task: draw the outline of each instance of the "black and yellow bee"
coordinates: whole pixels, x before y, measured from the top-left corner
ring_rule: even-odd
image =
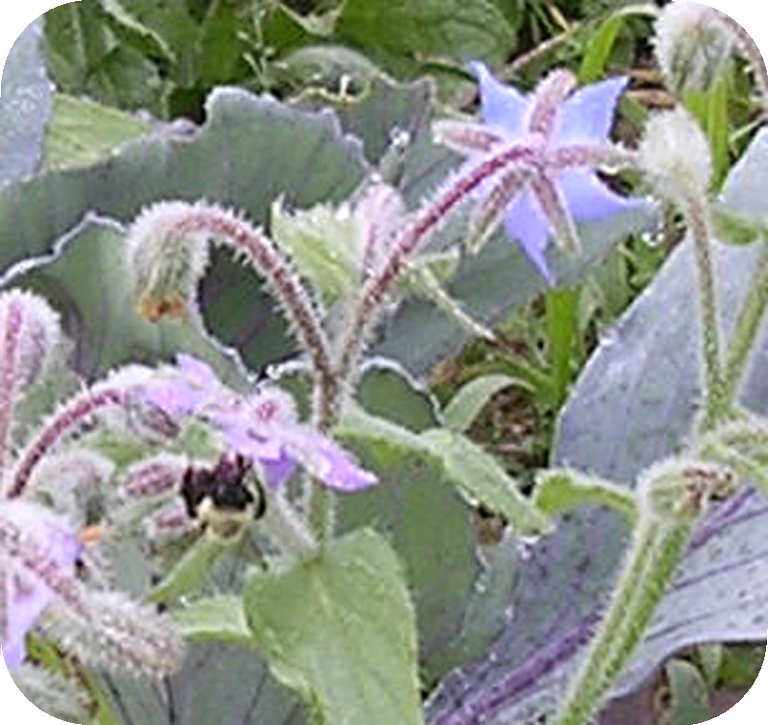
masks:
[[[266,499],[262,485],[249,460],[240,455],[232,456],[223,456],[213,468],[189,467],[184,473],[180,492],[189,517],[198,521],[214,537],[228,542],[237,541],[250,523],[262,517],[266,511]]]

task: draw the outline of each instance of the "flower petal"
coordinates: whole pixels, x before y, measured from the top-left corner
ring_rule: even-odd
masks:
[[[285,443],[290,455],[298,461],[314,476],[330,488],[343,491],[355,491],[375,485],[378,481],[375,475],[359,467],[353,460],[350,455],[334,442],[322,434],[308,427],[298,426],[281,428],[279,435]]]
[[[627,86],[629,80],[624,77],[617,77],[587,86],[577,91],[563,103],[559,110],[558,117],[553,130],[553,137],[558,144],[579,142],[602,143],[607,140],[612,126],[615,109],[619,98]]]
[[[512,135],[518,135],[524,132],[526,118],[530,104],[530,100],[511,86],[502,83],[496,79],[485,64],[475,60],[468,65],[469,70],[478,80],[480,90],[481,112],[483,120],[488,124],[499,128]]]
[[[605,185],[593,171],[586,169],[570,169],[557,175],[557,183],[573,219],[579,222],[597,220],[606,218],[638,208],[647,203],[644,199],[621,196]]]
[[[545,216],[529,190],[524,190],[507,209],[504,216],[504,225],[507,236],[517,241],[529,259],[551,285],[554,281],[552,275],[548,267],[545,253],[551,234],[550,226]]]
[[[10,669],[19,665],[25,656],[24,643],[26,634],[53,600],[55,596],[45,581],[24,566],[13,564],[15,556],[11,559],[11,566],[4,571],[1,584],[4,588],[3,594],[6,605],[6,640],[3,644],[4,657]],[[62,572],[70,572],[82,550],[82,546],[77,536],[62,519],[43,507],[23,501],[13,500],[0,503],[0,510],[12,528],[22,532],[32,543],[41,556],[45,556],[50,567],[60,567]]]

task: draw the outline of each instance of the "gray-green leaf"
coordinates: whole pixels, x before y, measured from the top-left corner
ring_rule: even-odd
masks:
[[[338,725],[374,722],[384,725],[414,725],[422,722],[418,677],[415,614],[397,556],[382,537],[369,530],[362,530],[335,541],[325,547],[321,555],[277,573],[255,572],[248,577],[244,595],[247,617],[257,643],[279,680],[302,694],[320,714],[321,722]]]

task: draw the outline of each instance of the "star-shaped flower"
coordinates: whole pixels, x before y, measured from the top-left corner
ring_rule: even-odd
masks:
[[[250,396],[241,396],[226,388],[206,364],[188,355],[179,355],[176,367],[164,368],[154,382],[145,384],[142,397],[171,417],[194,416],[207,421],[221,432],[229,449],[256,462],[263,470],[268,484],[274,487],[282,486],[299,464],[330,488],[352,492],[378,483],[375,476],[359,467],[347,453],[332,440],[310,426],[300,423],[292,399],[284,392],[274,387],[263,387]]]
[[[552,237],[566,248],[579,248],[575,223],[608,218],[644,204],[643,200],[622,197],[606,186],[595,173],[597,168],[619,165],[629,160],[630,154],[610,144],[609,135],[617,102],[627,83],[626,78],[614,78],[574,91],[576,80],[569,71],[558,70],[548,75],[531,94],[526,95],[498,81],[483,63],[473,62],[469,68],[479,80],[483,124],[442,121],[435,124],[435,134],[439,141],[468,156],[470,171],[498,156],[500,166],[479,189],[480,201],[472,213],[470,239],[484,239],[499,223],[503,223],[507,236],[518,241],[528,257],[545,277],[552,282],[545,253]]]

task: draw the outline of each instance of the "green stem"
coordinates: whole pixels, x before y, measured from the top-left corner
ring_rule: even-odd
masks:
[[[608,611],[588,651],[585,662],[574,680],[556,721],[558,725],[583,725],[591,720],[642,637],[684,553],[692,528],[692,522],[661,523],[647,520],[638,523],[632,548],[628,554]]]
[[[705,369],[705,388],[704,425],[707,429],[727,418],[730,412],[730,407],[722,372],[720,334],[720,330],[710,236],[708,213],[704,202],[691,194],[686,200],[685,212],[687,224],[693,238],[697,275],[699,307],[702,330],[702,350]]]
[[[748,293],[737,320],[735,330],[729,346],[724,375],[724,391],[728,404],[732,407],[742,381],[752,352],[768,308],[768,246],[763,242],[764,246],[752,277]]]
[[[284,497],[279,493],[270,498],[265,515],[261,522],[264,529],[276,542],[283,552],[301,557],[314,553],[317,549],[317,543],[310,532],[306,528],[298,513]]]

